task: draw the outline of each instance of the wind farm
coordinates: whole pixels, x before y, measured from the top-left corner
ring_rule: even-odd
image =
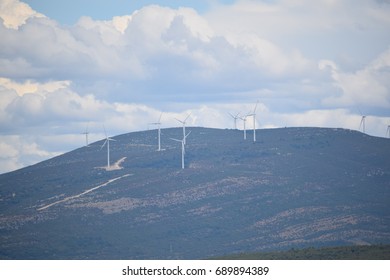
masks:
[[[0,175],[2,240],[12,240],[12,242],[0,242],[0,257],[12,259],[186,259],[206,258],[251,251],[271,251],[297,248],[365,244],[390,244],[390,224],[388,220],[390,187],[390,143],[387,138],[372,137],[357,131],[331,128],[293,128],[261,129],[261,136],[255,143],[243,139],[242,131],[233,129],[217,129],[189,126],[184,138],[188,140],[184,146],[182,127],[162,128],[164,152],[156,152],[156,130],[150,130],[111,136],[57,157],[17,171]],[[109,143],[110,167],[121,160],[120,167],[109,172],[97,167],[106,160],[108,153],[101,152]]]
[[[120,258],[143,259],[182,259],[209,258],[253,251],[276,251],[294,248],[361,245],[366,244],[390,244],[390,222],[387,217],[390,210],[387,198],[390,194],[390,143],[387,138],[373,137],[365,133],[365,115],[361,119],[359,130],[334,128],[298,127],[268,129],[256,127],[258,100],[247,114],[229,114],[234,120],[234,129],[220,129],[188,126],[189,113],[182,118],[173,117],[170,123],[180,122],[180,127],[162,127],[162,112],[156,122],[148,122],[157,129],[109,136],[103,124],[104,138],[91,144],[88,140],[89,128],[85,129],[86,142],[83,147],[41,163],[0,176],[1,221],[7,230],[2,236],[6,239],[13,237],[16,241],[10,245],[0,242],[0,258],[21,259],[116,259]],[[253,142],[247,140],[247,119],[252,120]],[[41,237],[32,242],[30,234]],[[237,120],[242,120],[242,129],[238,129]],[[68,248],[58,252],[62,244]],[[117,229],[114,237],[110,229]],[[69,241],[74,239],[79,240],[74,244]]]
[[[243,130],[243,139],[246,140],[247,138],[247,124],[246,124],[248,117],[252,117],[253,143],[256,143],[256,133],[265,129],[261,128],[256,129],[256,112],[259,102],[258,100],[257,100],[252,110],[246,114],[240,116],[240,112],[236,114],[228,113],[228,114],[234,121],[234,130]],[[186,125],[191,114],[192,113],[188,113],[183,119],[175,118],[172,118],[181,124],[182,134],[182,139],[167,137],[171,140],[181,143],[181,154],[182,161],[181,168],[184,169],[186,165],[185,164],[185,154],[186,140],[190,133],[186,133]],[[103,168],[108,171],[115,170],[122,167],[119,165],[127,158],[125,157],[120,159],[120,160],[114,163],[115,167],[112,167],[110,160],[110,141],[115,141],[115,139],[108,137],[106,132],[105,127],[103,127],[105,135],[104,141],[101,147],[102,150],[105,145],[107,148],[107,165]],[[162,123],[161,121],[163,113],[161,112],[157,122],[152,122],[148,123],[148,127],[150,125],[157,126],[156,133],[157,131],[157,151],[159,152],[167,150],[161,148]],[[366,133],[366,115],[362,115],[358,130],[362,132],[362,133]],[[81,133],[86,136],[86,147],[88,147],[88,134],[90,133],[87,125],[85,132]],[[390,139],[390,124],[387,128],[385,137]],[[237,120],[242,120],[243,127],[242,129],[238,129]],[[362,112],[359,110],[360,114]]]

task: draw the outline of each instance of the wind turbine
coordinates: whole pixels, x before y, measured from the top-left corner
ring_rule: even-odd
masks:
[[[182,169],[186,168],[185,167],[184,154],[185,156],[185,140],[189,135],[191,132],[191,131],[186,135],[184,136],[182,140],[171,138],[169,139],[179,142],[181,142],[182,150]]]
[[[116,141],[116,140],[109,137],[108,137],[105,129],[104,127],[104,131],[105,133],[106,139],[102,146],[101,145],[101,150],[107,143],[107,169],[111,168],[110,167],[110,150],[109,145],[110,141]]]
[[[186,144],[186,140],[185,127],[186,122],[190,115],[190,114],[182,121],[176,118],[175,119],[181,123],[183,124],[183,138],[184,144]]]
[[[362,127],[362,132],[365,133],[365,122],[366,116],[364,115],[362,115],[361,121],[359,126],[359,130],[361,130]]]
[[[158,150],[156,151],[161,151],[161,130],[160,125],[161,127],[161,120],[162,114],[161,112],[158,122],[154,123],[149,123],[152,125],[157,125],[158,127]]]
[[[390,137],[390,125],[388,125],[387,129],[387,133],[386,134],[389,139]]]
[[[246,120],[247,116],[246,116],[242,118],[241,117],[239,118],[243,121],[244,125],[244,140],[246,140],[246,122],[247,118]]]
[[[239,115],[241,113],[236,114],[235,116],[230,113],[229,114],[234,120],[234,129],[237,129],[237,119],[240,118]]]
[[[246,115],[249,116],[253,116],[253,141],[256,142],[256,129],[255,125],[256,121],[256,110],[258,103],[258,102],[257,100],[255,107],[253,111],[253,113]]]
[[[89,135],[88,128],[88,124],[85,131],[86,132],[84,132],[80,134],[85,134],[86,138],[86,147],[88,147],[88,143],[89,145],[88,140],[88,133]]]

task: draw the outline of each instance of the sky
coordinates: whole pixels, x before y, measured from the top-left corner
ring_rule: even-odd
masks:
[[[90,142],[104,139],[103,124],[110,136],[152,128],[148,123],[156,122],[162,113],[162,128],[180,126],[175,118],[184,119],[189,113],[188,125],[221,128],[234,128],[234,121],[229,114],[248,114],[253,110],[257,101],[256,128],[310,126],[342,128],[358,130],[362,115],[366,115],[366,134],[384,138],[390,121],[390,0],[259,0],[159,1],[125,0],[99,1],[0,0],[0,174],[24,167],[80,147],[86,143],[83,133],[88,129]],[[238,121],[238,128],[242,130],[243,122]],[[254,125],[248,120],[247,129]]]

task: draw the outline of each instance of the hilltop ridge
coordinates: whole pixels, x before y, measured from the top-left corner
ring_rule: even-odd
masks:
[[[107,151],[101,148],[103,140],[29,167],[0,175],[0,259],[182,259],[205,258],[243,252],[281,250],[295,247],[382,244],[390,244],[390,140],[366,135],[356,131],[326,128],[286,128],[257,130],[257,141],[253,144],[251,131],[247,130],[247,140],[243,140],[243,132],[239,130],[191,127],[186,146],[186,169],[181,169],[181,144],[169,139],[183,137],[181,128],[162,129],[162,151],[157,151],[157,131],[153,130],[123,134],[113,137],[116,141],[110,144],[111,163],[117,167],[106,171]]]

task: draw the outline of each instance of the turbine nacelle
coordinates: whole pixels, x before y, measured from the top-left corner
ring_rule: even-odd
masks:
[[[189,114],[188,115],[183,121],[176,118],[175,117],[176,120],[184,125],[185,125],[188,118],[190,117],[191,113]]]
[[[100,150],[104,148],[103,147],[107,144],[108,145],[110,144],[107,142],[112,141],[117,141],[114,139],[110,138],[106,138],[106,139],[100,149]]]

